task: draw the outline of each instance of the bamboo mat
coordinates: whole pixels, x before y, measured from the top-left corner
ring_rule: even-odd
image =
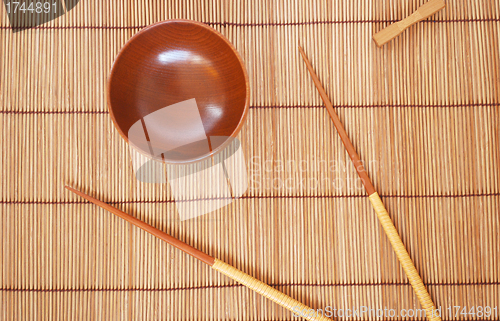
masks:
[[[297,45],[303,45],[367,168],[437,306],[500,306],[500,201],[499,68],[500,2],[493,0],[447,1],[447,7],[429,20],[416,25],[380,50],[370,38],[374,32],[414,11],[424,0],[349,1],[271,0],[108,1],[83,0],[67,14],[42,26],[13,34],[2,5],[0,37],[0,178],[0,320],[189,320],[294,320],[292,314],[147,234],[63,190],[67,183],[106,201],[273,286],[312,307],[356,308],[361,307],[407,309],[420,307],[360,184],[356,185],[355,172],[299,56]],[[148,184],[135,181],[126,144],[112,125],[106,102],[106,79],[118,51],[131,36],[152,22],[181,17],[205,22],[225,35],[238,49],[248,69],[251,86],[251,106],[246,124],[239,135],[247,163],[250,188],[242,198],[215,212],[187,221],[180,221],[168,184]],[[479,320],[484,318],[470,315],[461,319]]]

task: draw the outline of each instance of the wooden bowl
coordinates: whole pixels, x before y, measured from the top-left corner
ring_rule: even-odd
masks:
[[[223,35],[206,25],[198,22],[185,20],[170,20],[153,24],[134,35],[121,50],[114,62],[108,82],[108,101],[111,118],[122,137],[134,147],[146,155],[168,163],[190,163],[204,159],[224,149],[237,134],[243,125],[249,106],[249,85],[247,73],[242,60],[233,46]],[[176,108],[174,112],[163,113],[169,106],[187,101],[196,104],[199,113],[188,107]],[[207,138],[204,142],[199,136],[200,123]],[[131,133],[138,128],[145,133],[138,136]],[[141,142],[141,135],[145,136],[146,143]],[[163,117],[156,117],[162,113]]]

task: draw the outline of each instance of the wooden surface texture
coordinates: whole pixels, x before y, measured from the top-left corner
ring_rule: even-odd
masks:
[[[390,307],[396,310],[418,308],[418,301],[372,209],[356,173],[296,47],[307,48],[307,54],[371,178],[423,280],[437,306],[491,306],[500,308],[500,111],[500,60],[499,56],[500,2],[488,0],[454,0],[429,20],[422,21],[380,49],[372,40],[372,34],[412,13],[426,1],[353,1],[267,0],[109,1],[82,0],[68,13],[44,25],[12,34],[3,5],[0,10],[0,119],[0,320],[155,320],[295,320],[292,314],[185,254],[63,189],[67,184],[107,202],[202,251],[241,270],[314,308]],[[114,127],[107,108],[106,84],[113,60],[127,40],[144,27],[161,20],[176,18],[202,21],[224,34],[239,52],[248,70],[251,97],[247,120],[239,135],[246,161],[249,189],[241,198],[222,209],[192,220],[180,221],[169,185],[140,183],[134,177],[127,145]],[[485,319],[469,314],[468,320]]]

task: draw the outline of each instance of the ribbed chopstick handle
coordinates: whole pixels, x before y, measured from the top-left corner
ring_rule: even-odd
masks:
[[[222,261],[215,259],[215,262],[212,266],[212,268],[242,284],[258,293],[285,308],[293,312],[297,315],[302,315],[302,317],[308,320],[320,320],[318,321],[332,320],[320,315],[311,315],[314,313],[307,313],[312,310],[315,311],[315,310],[290,297],[268,285],[245,273]],[[303,310],[303,313],[298,312]]]
[[[377,192],[376,192],[368,196],[384,230],[387,235],[398,258],[422,306],[425,310],[427,319],[431,321],[439,321],[442,319],[437,314],[437,312],[433,302],[408,253],[390,217]]]

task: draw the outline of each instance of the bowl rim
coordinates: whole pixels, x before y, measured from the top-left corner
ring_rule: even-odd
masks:
[[[248,74],[243,60],[233,44],[221,33],[207,24],[202,22],[186,19],[169,19],[154,23],[145,27],[136,33],[129,39],[126,42],[119,51],[112,64],[107,80],[107,87],[106,91],[107,95],[107,102],[109,113],[115,128],[126,142],[130,146],[136,151],[152,160],[160,161],[131,144],[127,136],[122,130],[118,124],[115,117],[110,99],[111,79],[115,71],[115,64],[125,51],[138,36],[158,26],[171,23],[186,23],[199,26],[213,33],[225,42],[235,55],[243,72],[245,81],[246,93],[245,103],[243,109],[243,113],[238,124],[226,141],[216,148],[205,154],[197,158],[186,160],[188,161],[176,161],[163,158],[162,162],[166,164],[176,164],[178,165],[191,164],[202,161],[214,156],[226,148],[234,138],[236,138],[245,122],[248,113],[250,101],[250,88]]]

